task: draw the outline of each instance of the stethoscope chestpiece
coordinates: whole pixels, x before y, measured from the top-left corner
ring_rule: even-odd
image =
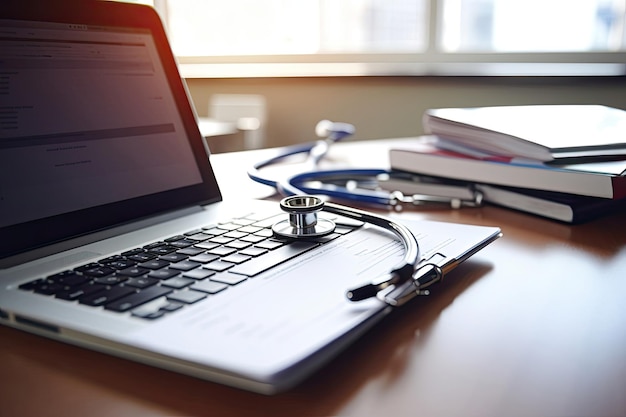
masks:
[[[295,195],[283,199],[280,203],[281,209],[289,214],[288,219],[281,220],[273,225],[272,229],[275,234],[281,237],[292,238],[310,238],[324,236],[332,233],[335,229],[335,223],[330,220],[318,217],[317,213],[321,211],[324,207],[324,201],[318,197],[306,195]]]

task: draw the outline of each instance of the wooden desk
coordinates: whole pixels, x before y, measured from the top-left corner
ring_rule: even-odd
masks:
[[[272,397],[253,394],[73,347],[7,328],[0,328],[0,363],[2,386],[0,390],[0,416],[44,415],[135,416],[147,415],[312,416],[341,415],[376,416],[390,415],[466,416],[625,416],[626,408],[626,212],[574,227],[493,207],[475,209],[418,211],[403,215],[443,221],[501,226],[504,236],[451,274],[430,296],[398,311],[295,390]],[[248,163],[275,151],[267,150],[213,156],[213,161],[227,198],[243,191],[263,198],[272,194],[268,188],[251,183],[243,172]],[[335,148],[330,156],[338,162],[385,163],[385,149],[391,142],[380,141],[357,145],[347,144]]]

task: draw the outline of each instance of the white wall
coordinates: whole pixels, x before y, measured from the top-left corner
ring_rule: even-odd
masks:
[[[292,78],[280,79],[266,78],[244,79],[187,79],[192,98],[200,116],[207,115],[210,96],[214,94],[260,94],[266,97],[267,110],[266,141],[267,146],[281,146],[314,139],[314,125],[322,118],[353,123],[357,129],[356,139],[414,136],[422,134],[421,115],[425,109],[432,107],[475,106],[513,104],[588,103],[602,104],[626,109],[626,77],[606,78],[528,78],[506,77],[497,78],[431,77],[341,77],[337,78]],[[241,147],[242,142],[233,142],[234,151]]]

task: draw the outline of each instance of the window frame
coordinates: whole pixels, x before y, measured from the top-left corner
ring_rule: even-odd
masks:
[[[206,56],[176,56],[183,78],[235,78],[353,76],[622,76],[626,75],[626,51],[572,52],[447,52],[441,51],[442,2],[438,0],[428,0],[429,21],[437,24],[429,25],[427,46],[424,52],[401,53],[358,53],[258,55]],[[167,29],[167,0],[153,0],[153,5],[160,14]]]

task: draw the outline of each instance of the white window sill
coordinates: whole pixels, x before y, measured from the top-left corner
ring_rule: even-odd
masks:
[[[491,63],[487,62],[473,63],[450,62],[438,63],[362,63],[352,62],[330,63],[326,62],[320,63],[269,63],[265,62],[249,63],[187,63],[181,62],[179,66],[181,74],[184,78],[252,78],[275,77],[330,77],[353,76],[565,76],[621,76],[626,75],[626,63]]]

